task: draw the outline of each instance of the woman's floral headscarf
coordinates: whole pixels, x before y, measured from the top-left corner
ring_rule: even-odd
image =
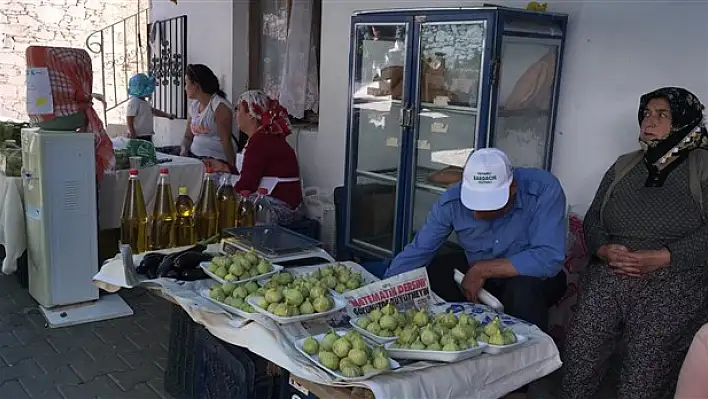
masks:
[[[291,127],[287,110],[276,100],[272,99],[264,92],[260,90],[249,90],[241,95],[238,100],[237,104],[241,105],[250,116],[259,121],[260,126],[259,131],[270,134],[288,136],[291,132]]]
[[[156,82],[155,78],[147,75],[143,73],[135,74],[129,81],[128,93],[130,96],[142,98],[151,96],[154,92],[156,87]]]
[[[676,87],[665,87],[646,94],[641,97],[638,113],[638,120],[641,125],[649,102],[654,99],[664,99],[668,101],[671,111],[672,125],[670,134],[663,139],[647,141],[640,140],[640,144],[645,152],[644,159],[649,175],[646,186],[661,186],[667,175],[692,151],[698,149],[708,149],[708,132],[703,121],[703,115],[704,107],[694,94],[685,89]]]

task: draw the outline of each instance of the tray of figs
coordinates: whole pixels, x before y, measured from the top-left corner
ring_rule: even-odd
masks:
[[[333,294],[330,290],[320,283],[311,283],[300,279],[296,279],[288,272],[278,272],[262,285],[264,290],[262,295],[247,297],[247,303],[253,307],[255,311],[268,317],[281,324],[286,324],[316,319],[337,312],[346,307],[346,301],[343,297]]]
[[[396,341],[386,344],[387,349],[391,357],[399,359],[426,360],[444,362],[455,362],[467,359],[482,354],[488,346],[487,343],[481,341],[478,336],[479,323],[475,318],[467,314],[463,313],[458,316],[451,312],[434,315],[429,314],[427,310],[421,309],[414,313],[410,319],[410,323],[401,328]]]
[[[282,270],[282,266],[274,264],[259,255],[253,250],[242,252],[238,252],[231,255],[223,255],[217,256],[206,262],[202,262],[200,266],[208,276],[222,284],[226,282],[235,283],[243,283],[265,279]]]
[[[339,380],[346,381],[361,381],[396,368],[401,364],[390,358],[383,346],[371,347],[356,330],[331,330],[330,332],[297,340],[294,344],[297,350],[321,368]]]

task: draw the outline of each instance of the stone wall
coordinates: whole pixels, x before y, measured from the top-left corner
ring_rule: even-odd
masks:
[[[104,73],[106,84],[105,93],[109,107],[117,107],[107,113],[109,128],[120,132],[125,116],[125,105],[117,105],[126,99],[126,83],[132,74],[145,70],[145,51],[138,45],[136,31],[140,29],[142,42],[147,40],[148,13],[142,13],[140,22],[134,15],[149,5],[146,0],[0,0],[0,118],[26,119],[25,94],[25,50],[30,45],[40,45],[82,48],[86,49],[87,38],[94,32],[125,19],[103,34],[103,63],[100,56],[101,34],[96,34],[91,37],[93,51],[89,51],[93,59],[94,81],[94,93],[104,93],[103,81]],[[104,117],[101,105],[97,103],[96,108],[100,116]]]

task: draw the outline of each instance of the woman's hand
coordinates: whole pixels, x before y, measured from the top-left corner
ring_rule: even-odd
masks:
[[[607,261],[608,265],[612,268],[615,273],[635,277],[639,277],[640,273],[638,269],[634,267],[632,261],[625,258],[631,252],[628,248],[622,245],[616,244],[605,244],[598,249],[597,254],[599,257]]]
[[[639,277],[670,265],[671,255],[669,251],[664,248],[660,250],[647,250],[631,251],[623,247],[619,248],[611,248],[607,249],[607,258],[609,266],[613,268],[615,273],[633,277]]]
[[[633,251],[622,255],[621,263],[624,268],[636,271],[639,275],[647,274],[666,267],[670,265],[671,259],[671,253],[665,248],[658,250],[647,250]]]

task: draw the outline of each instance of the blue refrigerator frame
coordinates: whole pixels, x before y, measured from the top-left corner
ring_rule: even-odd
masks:
[[[357,181],[358,129],[352,130],[353,108],[353,88],[355,84],[354,66],[356,61],[357,24],[406,24],[406,64],[404,80],[403,103],[404,108],[412,109],[414,116],[419,105],[420,61],[420,36],[422,23],[431,23],[484,21],[486,25],[482,66],[480,99],[478,103],[478,121],[475,149],[493,146],[495,123],[497,117],[499,66],[504,36],[537,39],[559,39],[550,123],[550,135],[546,143],[544,168],[550,171],[551,163],[562,66],[567,28],[567,15],[522,10],[510,8],[485,6],[470,8],[433,8],[356,12],[351,19],[350,34],[347,128],[343,222],[343,234],[339,234],[338,247],[344,247],[346,253],[367,259],[389,259],[401,251],[409,241],[408,233],[412,228],[415,172],[416,131],[417,120],[409,127],[401,127],[400,155],[396,185],[396,212],[394,223],[392,251],[383,250],[370,245],[356,243],[352,238],[350,221],[352,193]],[[561,30],[560,34],[529,32],[505,32],[504,22],[515,19],[533,22],[538,21],[557,24]]]

